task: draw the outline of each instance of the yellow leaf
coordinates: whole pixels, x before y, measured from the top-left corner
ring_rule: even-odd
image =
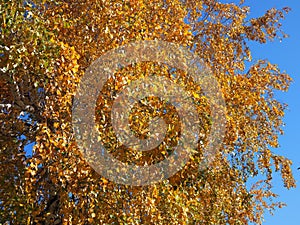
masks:
[[[193,93],[193,95],[195,98],[199,98],[201,96],[197,93]]]

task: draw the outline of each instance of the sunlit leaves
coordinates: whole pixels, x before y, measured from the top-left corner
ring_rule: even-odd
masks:
[[[288,10],[269,9],[262,17],[249,19],[248,14],[251,9],[245,5],[228,4],[211,0],[196,1],[192,0],[116,1],[87,0],[26,2],[14,0],[1,2],[1,40],[0,44],[1,102],[0,116],[1,120],[0,185],[0,223],[8,221],[12,224],[246,224],[250,221],[260,223],[265,209],[271,209],[282,204],[272,203],[266,199],[277,197],[270,191],[273,170],[280,171],[286,188],[295,187],[289,160],[275,154],[272,149],[279,146],[278,135],[283,133],[282,127],[285,105],[274,98],[274,90],[287,91],[292,78],[267,61],[253,62],[249,69],[244,63],[251,60],[251,52],[247,44],[248,39],[264,43],[277,37],[281,38],[280,21]],[[74,94],[85,69],[104,52],[133,41],[154,39],[174,42],[186,46],[205,61],[217,78],[226,101],[227,113],[226,133],[222,147],[218,152],[212,168],[199,171],[198,166],[203,159],[202,153],[211,124],[209,104],[201,89],[182,71],[152,62],[143,62],[120,69],[104,88],[95,111],[100,137],[114,156],[128,163],[149,164],[163,159],[173,152],[168,147],[175,145],[180,134],[179,118],[174,108],[160,99],[150,97],[134,107],[130,118],[131,126],[137,137],[146,138],[149,120],[156,116],[162,117],[169,125],[168,133],[163,144],[147,154],[120,147],[110,126],[110,108],[116,93],[136,79],[153,74],[167,77],[175,83],[183,86],[193,99],[201,117],[198,149],[193,150],[195,154],[183,169],[167,181],[144,187],[130,187],[116,184],[96,173],[82,157],[74,140],[71,122],[71,110]],[[262,172],[266,179],[249,190],[244,182]],[[23,147],[30,141],[36,141],[32,157],[27,157]]]

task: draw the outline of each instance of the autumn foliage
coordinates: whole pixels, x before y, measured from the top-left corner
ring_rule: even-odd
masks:
[[[283,205],[272,200],[277,196],[271,191],[273,172],[280,171],[286,188],[295,187],[291,169],[291,161],[277,154],[278,136],[283,133],[282,122],[286,105],[274,99],[274,90],[287,91],[291,80],[290,76],[284,73],[275,65],[265,60],[253,62],[248,44],[251,40],[262,43],[285,37],[280,28],[280,21],[290,9],[271,9],[259,18],[249,18],[250,8],[242,1],[238,3],[225,3],[213,0],[156,0],[112,1],[90,0],[42,1],[1,0],[0,78],[0,116],[1,120],[0,141],[0,224],[247,224],[251,222],[261,224],[264,212]],[[164,76],[181,85],[192,95],[201,119],[201,141],[193,156],[182,170],[167,180],[147,186],[127,186],[114,183],[94,171],[82,156],[77,146],[72,129],[72,105],[76,89],[87,67],[105,52],[128,43],[141,40],[159,40],[176,43],[186,47],[202,58],[218,80],[226,103],[226,135],[212,165],[206,169],[199,170],[198,166],[203,159],[203,151],[211,125],[209,104],[201,91],[185,72],[152,62],[143,62],[120,69],[105,85],[95,111],[95,116],[99,125],[99,136],[109,151],[118,159],[128,163],[149,164],[162,160],[170,154],[170,147],[175,146],[180,132],[179,118],[173,106],[151,96],[135,106],[130,117],[131,126],[138,138],[146,138],[149,117],[160,116],[171,126],[163,144],[148,152],[137,152],[119,145],[111,128],[110,107],[117,92],[132,81],[154,73]],[[262,179],[250,188],[247,181],[258,176]],[[166,114],[154,112],[151,108],[166,108]],[[33,151],[28,146],[29,142],[34,144]]]

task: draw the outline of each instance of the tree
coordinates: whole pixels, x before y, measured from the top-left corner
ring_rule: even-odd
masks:
[[[54,60],[59,56],[58,48],[52,43],[48,41],[53,35],[48,31],[42,18],[38,15],[39,11],[33,4],[25,1],[1,1],[0,11],[2,16],[1,23],[0,57],[1,77],[1,130],[0,171],[1,175],[0,182],[0,219],[0,223],[4,223],[7,221],[12,224],[23,224],[27,219],[29,212],[26,206],[27,204],[25,172],[28,168],[28,154],[24,151],[24,147],[29,144],[35,142],[39,127],[39,123],[44,120],[42,113],[44,109],[45,93],[45,88],[47,80],[51,73]]]
[[[248,19],[249,8],[242,1],[238,4],[210,0],[196,1],[191,0],[117,1],[103,1],[93,0],[24,2],[15,0],[1,3],[1,102],[1,160],[0,165],[1,179],[0,197],[1,223],[16,224],[246,224],[250,222],[260,224],[265,211],[283,204],[267,200],[276,196],[271,189],[273,171],[280,171],[286,188],[295,186],[290,166],[291,161],[274,153],[273,148],[278,147],[278,135],[283,133],[282,127],[285,105],[274,98],[274,90],[287,90],[292,79],[268,61],[254,62],[248,70],[244,63],[251,60],[251,51],[246,43],[253,41],[264,43],[275,38],[281,38],[280,21],[290,9],[271,9],[259,18]],[[148,98],[136,105],[130,117],[131,127],[140,139],[148,136],[142,132],[155,112],[150,108],[164,107],[168,114],[156,113],[171,125],[163,144],[149,152],[140,153],[117,144],[116,136],[112,132],[109,110],[118,91],[133,80],[155,73],[172,79],[171,74],[176,75],[173,80],[187,89],[197,104],[197,110],[201,118],[201,133],[205,133],[203,143],[198,145],[193,156],[183,169],[165,181],[147,186],[132,186],[117,184],[98,174],[88,164],[78,148],[72,130],[72,107],[74,95],[81,79],[89,65],[104,53],[119,46],[135,41],[155,39],[172,42],[188,47],[194,53],[202,57],[218,80],[226,103],[226,135],[211,167],[199,171],[198,166],[203,159],[203,147],[207,142],[206,137],[211,127],[210,110],[206,97],[185,72],[152,62],[141,62],[121,69],[105,85],[98,100],[96,118],[99,125],[99,134],[107,149],[119,160],[129,163],[151,164],[171,155],[169,147],[175,146],[180,132],[179,119],[174,107],[156,98]],[[250,189],[246,185],[249,177],[255,177],[261,173],[266,177]],[[30,141],[35,143],[32,154],[28,156],[24,148]]]

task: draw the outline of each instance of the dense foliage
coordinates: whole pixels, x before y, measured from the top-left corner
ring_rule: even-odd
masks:
[[[286,188],[295,186],[290,166],[292,161],[276,154],[274,150],[278,145],[278,135],[283,134],[282,128],[285,105],[274,98],[274,90],[287,91],[292,78],[267,61],[251,62],[251,52],[247,44],[250,40],[262,43],[284,36],[280,29],[280,21],[290,9],[269,9],[262,17],[248,19],[250,10],[242,1],[238,4],[212,0],[144,0],[124,1],[82,0],[48,1],[1,0],[0,61],[1,126],[0,135],[0,224],[246,224],[250,222],[260,224],[264,211],[282,205],[271,200],[277,196],[271,191],[273,171],[280,171]],[[177,114],[172,107],[155,98],[147,98],[147,104],[137,105],[130,120],[133,129],[141,139],[152,112],[148,107],[166,107],[167,115],[158,114],[172,127],[168,132],[165,143],[150,152],[142,153],[119,147],[111,128],[109,109],[116,92],[133,80],[154,73],[167,77],[186,88],[192,95],[202,119],[201,126],[202,141],[194,155],[182,170],[169,179],[156,184],[138,187],[116,184],[96,173],[83,158],[75,142],[71,124],[72,102],[77,86],[87,67],[104,52],[133,41],[154,39],[174,42],[187,47],[205,61],[219,82],[226,104],[226,135],[211,167],[198,171],[198,165],[203,159],[202,151],[211,125],[209,107],[205,97],[185,72],[152,62],[142,62],[119,70],[103,89],[106,99],[99,97],[97,108],[99,124],[109,124],[99,128],[99,134],[110,151],[119,159],[129,163],[151,163],[169,156],[168,146],[175,145],[179,131]],[[261,180],[250,189],[247,180],[260,174]],[[35,144],[31,154],[28,146],[29,142]],[[245,62],[250,62],[252,66],[246,67]]]

